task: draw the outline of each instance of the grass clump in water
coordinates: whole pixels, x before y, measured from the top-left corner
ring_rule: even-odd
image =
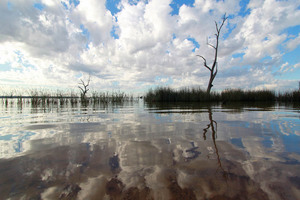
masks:
[[[221,98],[222,102],[238,102],[236,101],[243,102],[272,102],[276,100],[276,96],[274,91],[268,90],[260,90],[254,91],[248,90],[244,91],[240,89],[228,89],[226,90],[221,92]]]
[[[209,94],[205,91],[199,88],[186,88],[177,90],[166,87],[160,87],[153,90],[151,89],[146,93],[145,98],[145,102],[220,102],[224,103],[231,102],[277,102],[275,101],[282,102],[300,102],[300,91],[294,91],[276,94],[275,91],[269,90],[253,90],[231,89],[227,89],[221,92],[212,92]]]
[[[288,92],[279,92],[277,98],[278,101],[283,102],[298,102],[299,104],[300,100],[300,90],[294,90],[296,91]]]
[[[126,94],[123,92],[111,92],[113,93],[106,92],[102,92],[92,91],[92,96],[91,98],[93,103],[99,104],[100,103],[104,104],[111,103],[122,103],[128,101],[133,101],[134,99],[134,97]]]
[[[214,101],[218,101],[221,95],[215,92],[212,92],[209,94],[205,91],[200,88],[191,88],[193,89],[187,88],[176,90],[172,89],[167,87],[168,88],[165,88],[161,87],[154,90],[149,90],[147,94],[145,96],[145,101],[150,102],[203,102]]]

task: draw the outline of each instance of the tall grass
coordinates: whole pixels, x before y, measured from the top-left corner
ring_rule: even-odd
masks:
[[[176,90],[168,87],[160,87],[153,90],[151,89],[146,93],[145,98],[145,102],[220,102],[224,103],[231,102],[277,102],[275,101],[284,102],[300,102],[300,91],[294,91],[276,94],[275,91],[267,90],[251,90],[231,89],[227,89],[221,92],[212,92],[209,94],[205,91],[199,88],[191,88],[193,89],[188,88]]]
[[[276,93],[270,90],[251,90],[231,89],[227,89],[221,92],[212,92],[209,94],[200,88],[185,88],[176,90],[168,87],[161,87],[149,90],[144,97],[146,102],[198,102],[222,102],[224,105],[228,102],[277,102],[300,103],[300,91],[280,92]],[[46,106],[55,104],[58,105],[64,105],[71,104],[71,106],[75,106],[78,104],[84,105],[94,104],[98,104],[121,103],[135,100],[136,98],[123,92],[106,92],[92,91],[85,102],[81,102],[79,93],[75,93],[74,91],[68,92],[57,91],[55,92],[51,92],[44,90],[30,90],[26,93],[15,95],[12,93],[0,96],[4,105],[8,105],[8,98],[17,98],[18,105],[20,105],[24,102],[30,103],[33,107],[40,106]]]
[[[130,101],[134,101],[136,98],[133,97],[133,95],[129,95],[123,92],[103,92],[93,91],[83,99],[81,98],[80,94],[73,91],[65,92],[58,90],[56,92],[44,90],[32,89],[26,91],[22,94],[14,95],[13,93],[1,95],[0,96],[4,105],[8,105],[8,99],[17,99],[18,105],[22,106],[25,102],[33,107],[41,107],[39,106],[46,107],[52,105],[59,105],[61,106],[70,104],[72,106],[76,106],[79,104],[83,106],[88,106],[91,104],[101,104],[118,103],[122,103]]]
[[[300,90],[294,90],[296,91],[288,92],[279,92],[277,96],[277,100],[281,102],[296,102],[300,103]]]
[[[124,93],[125,92],[111,92],[113,93],[106,92],[102,92],[92,91],[92,96],[91,98],[93,103],[100,103],[104,104],[111,103],[122,103],[126,101],[133,101],[134,99],[133,95],[129,95]]]
[[[150,102],[206,102],[210,101],[215,102],[220,100],[220,94],[215,92],[213,92],[209,94],[205,91],[200,88],[195,88],[189,89],[191,88],[186,88],[178,90],[176,90],[166,87],[165,88],[161,87],[154,90],[149,90],[145,96],[145,101]]]
[[[274,91],[268,90],[256,90],[258,91],[251,90],[253,91],[249,90],[244,91],[240,89],[228,89],[226,90],[221,92],[221,98],[222,102],[238,102],[236,101],[243,102],[272,102],[276,100],[276,96]]]

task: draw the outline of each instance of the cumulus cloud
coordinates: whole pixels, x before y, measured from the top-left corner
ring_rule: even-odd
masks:
[[[235,35],[235,39],[244,41],[243,47],[246,48],[244,52],[245,52],[244,60],[245,64],[252,64],[259,63],[260,60],[267,56],[271,56],[272,57],[280,52],[279,45],[283,43],[287,38],[287,34],[280,34],[286,28],[297,25],[295,22],[300,15],[299,10],[295,9],[295,5],[293,1],[289,2],[282,2],[269,0],[267,1],[250,1],[248,7],[251,8],[251,13],[244,19],[244,23],[241,24],[241,28],[239,32]]]
[[[66,20],[66,16],[61,5],[50,5],[53,7],[48,7],[49,3],[45,5],[45,9],[41,10],[34,7],[35,1],[12,1],[9,7],[5,4],[6,2],[2,0],[1,11],[1,17],[0,24],[2,28],[0,32],[1,37],[0,41],[5,42],[17,42],[23,44],[24,51],[28,51],[34,56],[38,57],[46,55],[54,55],[61,52],[66,52],[71,44],[71,40],[74,39],[76,43],[81,41],[79,37],[72,37],[73,32],[69,26],[73,26]]]
[[[114,20],[112,15],[111,15],[110,11],[107,10],[105,6],[105,1],[89,0],[81,0],[79,5],[75,8],[74,8],[70,14],[70,18],[74,24],[78,26],[82,26],[87,29],[90,35],[90,40],[96,45],[98,45],[107,41],[110,37],[110,32],[112,28]]]
[[[0,49],[1,55],[0,64],[7,67],[1,71],[0,79],[2,84],[8,84],[7,80],[34,85],[61,85],[75,88],[78,81],[84,75],[91,74],[93,82],[92,86],[96,88],[108,89],[115,88],[127,90],[141,90],[163,84],[175,87],[197,86],[206,87],[209,74],[207,69],[203,67],[203,61],[195,55],[204,55],[210,65],[215,51],[207,43],[215,44],[215,26],[214,21],[219,22],[225,12],[229,17],[222,29],[218,64],[219,71],[213,88],[220,89],[231,87],[251,88],[280,86],[276,78],[276,73],[290,73],[294,67],[286,69],[282,56],[286,53],[284,49],[291,51],[295,50],[299,44],[299,34],[293,37],[285,30],[299,25],[300,12],[298,8],[300,3],[294,0],[284,1],[277,1],[273,0],[259,1],[251,0],[245,8],[237,1],[221,1],[195,0],[193,5],[184,5],[179,6],[178,14],[172,15],[171,0],[132,1],[122,0],[118,5],[118,12],[112,12],[106,8],[106,1],[92,1],[82,0],[77,4],[71,1],[38,1],[34,0],[26,1],[0,1]]]
[[[291,39],[288,41],[286,47],[287,45],[288,50],[292,51],[293,50],[297,48],[300,44],[300,34],[298,34],[298,36],[293,39]]]

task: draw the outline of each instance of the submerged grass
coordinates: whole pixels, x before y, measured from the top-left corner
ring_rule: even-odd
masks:
[[[43,90],[32,89],[25,92],[21,94],[14,95],[13,93],[9,94],[0,95],[2,102],[5,106],[8,106],[9,99],[17,99],[17,104],[21,106],[26,103],[27,104],[31,104],[32,107],[36,107],[41,106],[46,107],[50,105],[66,105],[70,104],[71,106],[75,106],[79,104],[84,105],[82,106],[87,106],[91,104],[102,104],[117,103],[121,103],[129,101],[133,101],[136,99],[131,95],[126,94],[123,92],[104,92],[92,91],[90,96],[85,97],[87,98],[82,99],[79,93],[75,93],[74,91],[68,92],[58,91],[54,92]],[[13,102],[15,101],[10,101]]]
[[[108,103],[122,103],[126,101],[133,101],[134,99],[133,95],[128,95],[123,92],[111,92],[113,93],[106,92],[102,92],[92,91],[92,95],[91,99],[93,103],[103,103],[107,104]]]
[[[145,101],[148,102],[220,102],[224,103],[231,102],[276,102],[274,101],[283,102],[300,102],[300,91],[294,91],[282,93],[275,93],[275,91],[267,90],[251,90],[231,89],[227,89],[221,92],[212,92],[209,94],[205,91],[199,88],[191,88],[193,89],[187,88],[176,90],[166,87],[160,87],[153,90],[149,90],[145,96]]]

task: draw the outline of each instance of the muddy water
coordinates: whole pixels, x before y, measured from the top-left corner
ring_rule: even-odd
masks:
[[[142,101],[120,105],[90,105],[86,107],[66,105],[50,105],[35,107],[25,103],[21,106],[13,101],[0,105],[0,199],[256,199],[296,199],[300,197],[300,116],[299,107],[272,105],[205,105],[201,104],[175,105],[146,105]]]

